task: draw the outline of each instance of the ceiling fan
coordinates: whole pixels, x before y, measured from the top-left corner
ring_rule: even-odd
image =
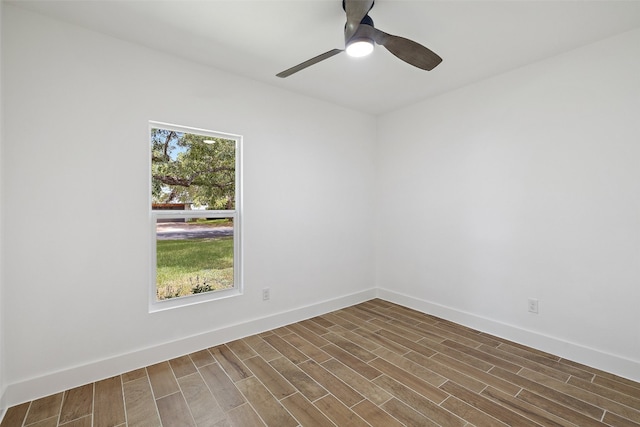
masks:
[[[374,4],[374,0],[342,0],[342,6],[346,13],[347,20],[344,31],[345,39],[345,49],[334,49],[317,56],[279,73],[275,76],[284,78],[315,64],[345,51],[351,56],[364,56],[372,52],[375,43],[383,46],[398,58],[409,64],[424,70],[430,71],[442,62],[442,58],[432,51],[416,42],[405,38],[388,34],[375,28],[373,21],[368,14]]]

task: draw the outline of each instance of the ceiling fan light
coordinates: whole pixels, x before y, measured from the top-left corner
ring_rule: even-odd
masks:
[[[349,56],[354,57],[363,57],[368,55],[372,53],[374,48],[373,41],[363,38],[354,40],[349,43],[346,48],[346,52]]]

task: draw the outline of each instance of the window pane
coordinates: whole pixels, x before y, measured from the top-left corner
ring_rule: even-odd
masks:
[[[235,210],[235,191],[236,141],[222,138],[159,128],[151,128],[152,180],[152,209],[156,210],[160,206],[166,207],[173,205],[178,209],[186,209],[177,205],[214,210]]]
[[[189,218],[163,218],[156,221],[156,274],[157,300],[164,300],[207,292],[234,288],[234,225],[232,220],[227,218],[208,219],[204,218],[193,219]]]

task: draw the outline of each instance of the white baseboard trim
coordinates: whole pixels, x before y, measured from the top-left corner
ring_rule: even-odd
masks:
[[[611,354],[579,344],[570,342],[537,332],[524,329],[508,324],[467,312],[385,289],[377,288],[376,294],[378,298],[426,313],[493,335],[531,347],[570,360],[636,381],[640,381],[640,361],[625,358],[617,355]]]
[[[227,342],[273,329],[363,302],[375,298],[376,293],[374,288],[368,290],[331,299],[258,318],[224,326],[217,329],[113,357],[8,385],[0,397],[0,414],[12,406],[117,375]]]

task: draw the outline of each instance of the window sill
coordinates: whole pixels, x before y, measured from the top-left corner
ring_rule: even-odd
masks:
[[[180,297],[157,301],[150,302],[149,307],[149,313],[160,312],[177,308],[191,306],[213,301],[235,297],[243,294],[241,290],[237,288],[215,291],[199,294]]]

